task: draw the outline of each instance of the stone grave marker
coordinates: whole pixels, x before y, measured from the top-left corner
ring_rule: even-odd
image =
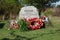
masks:
[[[25,18],[29,19],[27,18],[39,18],[38,11],[38,9],[36,7],[32,6],[24,6],[26,7],[22,7],[19,13],[19,19]]]

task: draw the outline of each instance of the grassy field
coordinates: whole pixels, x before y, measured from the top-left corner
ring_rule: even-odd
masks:
[[[19,40],[60,40],[60,17],[50,17],[50,19],[53,25],[53,27],[51,26],[47,26],[46,28],[42,29],[40,29],[32,31],[28,31],[22,32],[18,29],[14,30],[16,29],[13,30],[14,33],[12,33],[12,30],[8,30],[6,26],[5,25],[3,29],[0,29],[0,40],[10,40],[8,39],[12,40],[10,39]]]

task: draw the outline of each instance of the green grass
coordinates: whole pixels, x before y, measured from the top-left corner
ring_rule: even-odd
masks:
[[[50,21],[51,19],[53,26],[54,24],[54,27],[50,26],[48,26],[44,29],[41,29],[30,31],[21,32],[19,29],[14,30],[16,29],[13,30],[15,32],[11,34],[12,30],[10,30],[9,31],[5,25],[3,29],[0,29],[0,39],[2,40],[3,39],[7,39],[5,40],[10,39],[15,39],[20,40],[18,39],[23,40],[60,40],[60,17],[50,17]]]

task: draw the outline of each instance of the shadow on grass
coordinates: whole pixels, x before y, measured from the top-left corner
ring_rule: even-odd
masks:
[[[17,35],[14,40],[31,40],[35,38],[37,37],[28,38],[23,36],[21,36]]]
[[[3,40],[11,40],[8,38],[2,38],[4,39],[0,39]]]
[[[10,35],[11,35],[16,38],[11,39],[9,38],[4,38],[0,40],[31,40],[36,38],[37,37],[32,37],[30,38],[23,36],[18,35],[13,32],[14,33],[10,33]]]
[[[4,27],[5,23],[0,23],[0,29],[2,29]]]
[[[31,40],[37,37],[28,38],[23,36],[17,35],[16,36],[14,39],[6,38],[0,39],[3,40]]]

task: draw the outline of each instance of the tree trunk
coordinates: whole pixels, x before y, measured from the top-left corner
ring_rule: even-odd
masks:
[[[9,19],[11,20],[12,13],[10,11],[10,18]]]
[[[4,14],[2,18],[3,20],[4,21],[5,16]]]
[[[41,16],[41,9],[39,9],[39,19]]]

